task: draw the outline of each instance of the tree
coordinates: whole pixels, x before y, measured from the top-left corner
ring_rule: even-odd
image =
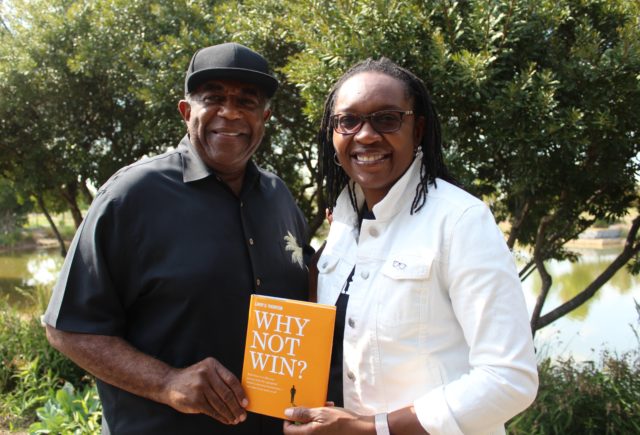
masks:
[[[531,257],[521,272],[522,278],[536,271],[541,277],[540,297],[531,321],[534,332],[587,300],[622,266],[639,272],[637,231],[640,221],[633,222],[624,251],[608,268],[572,300],[543,315],[544,302],[554,282],[545,269],[545,260],[566,258],[575,262],[578,256],[564,245],[597,220],[613,220],[637,213],[638,135],[640,105],[639,3],[620,0],[338,0],[246,0],[242,2],[194,0],[92,0],[13,0],[12,7],[3,11],[0,33],[0,173],[29,195],[43,194],[43,205],[57,207],[65,201],[79,223],[78,198],[86,197],[86,184],[100,185],[120,166],[173,145],[185,130],[174,106],[182,94],[184,70],[194,49],[231,39],[249,46],[267,56],[282,85],[272,104],[274,115],[255,159],[281,176],[291,188],[315,232],[323,222],[326,203],[321,187],[315,138],[324,100],[333,82],[352,64],[367,57],[387,56],[423,77],[441,114],[448,163],[469,191],[487,200],[498,220],[508,224],[508,246],[526,251]]]
[[[277,66],[285,85],[279,97],[286,101],[278,120],[294,120],[304,134],[291,151],[300,154],[301,162],[314,164],[318,159],[312,127],[318,124],[323,102],[333,81],[354,62],[368,57],[387,56],[415,72],[427,82],[441,115],[450,164],[468,190],[488,201],[499,220],[510,224],[508,243],[511,248],[529,249],[531,260],[520,273],[524,277],[536,269],[543,282],[531,321],[533,333],[590,298],[624,264],[635,266],[640,243],[637,239],[638,219],[631,228],[625,249],[603,274],[570,301],[542,316],[542,308],[553,282],[543,263],[550,259],[577,259],[577,254],[566,249],[563,245],[597,220],[622,218],[637,206],[638,142],[640,75],[638,25],[640,16],[637,4],[623,1],[586,0],[436,1],[371,1],[355,2],[292,1],[270,2],[246,1],[236,7],[226,6],[226,13],[239,19],[227,21],[229,34],[261,48]],[[314,191],[313,222],[317,222],[325,205],[321,192]],[[299,120],[301,112],[308,120]]]
[[[160,60],[152,56],[168,35],[179,35],[187,24],[199,26],[201,14],[186,2],[101,1],[38,0],[34,1],[15,1],[4,12],[3,22],[6,31],[1,33],[0,94],[2,121],[0,125],[0,174],[14,183],[17,189],[34,197],[46,215],[48,203],[64,201],[78,227],[82,219],[78,198],[91,202],[88,184],[99,186],[119,168],[149,154],[155,154],[175,144],[181,124],[175,105],[181,90],[174,80],[168,91],[159,77],[174,69],[169,63],[175,56]],[[182,75],[182,68],[175,73]]]
[[[488,104],[467,115],[475,119],[470,125],[477,130],[474,141],[457,143],[463,161],[475,161],[471,171],[478,192],[492,198],[497,217],[511,222],[508,244],[532,247],[532,259],[522,272],[524,277],[533,266],[541,276],[542,288],[530,322],[534,332],[585,302],[620,268],[637,257],[640,245],[637,239],[638,219],[631,227],[625,248],[605,272],[571,300],[542,316],[542,309],[553,282],[543,263],[552,258],[577,258],[563,246],[597,220],[612,220],[626,215],[637,203],[636,177],[638,173],[638,109],[640,61],[637,28],[639,15],[637,6],[621,1],[568,1],[564,2],[516,2],[500,7],[492,6],[492,18],[487,19],[488,39],[498,42],[489,48],[491,65],[487,70],[487,80],[475,89]]]

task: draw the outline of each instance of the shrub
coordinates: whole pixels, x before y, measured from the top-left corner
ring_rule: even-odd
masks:
[[[49,345],[46,339],[45,331],[36,316],[25,316],[9,306],[6,300],[0,300],[0,427],[6,427],[10,425],[27,425],[35,420],[35,410],[44,404],[49,397],[54,394],[55,389],[67,381],[77,386],[81,385],[87,381],[85,372]]]
[[[635,350],[618,357],[605,352],[602,356],[600,366],[590,362],[579,364],[570,359],[552,363],[550,359],[545,359],[539,366],[540,385],[537,399],[532,406],[523,413],[511,420],[508,425],[508,432],[515,435],[524,434],[609,434],[640,433],[640,356]]]
[[[38,422],[32,424],[29,428],[30,433],[37,434],[100,434],[102,409],[95,384],[85,386],[83,390],[77,391],[70,383],[66,382],[63,387],[57,390],[54,397],[49,398],[45,405],[37,409]]]

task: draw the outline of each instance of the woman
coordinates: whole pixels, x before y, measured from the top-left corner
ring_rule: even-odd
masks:
[[[286,434],[491,434],[504,433],[504,423],[533,402],[538,384],[534,352],[523,294],[513,259],[487,206],[456,186],[443,161],[439,123],[425,85],[418,77],[385,58],[357,63],[336,83],[325,104],[319,142],[324,155],[323,168],[330,204],[335,204],[328,239],[318,263],[318,302],[339,306],[328,400],[336,403],[336,407],[287,409]]]

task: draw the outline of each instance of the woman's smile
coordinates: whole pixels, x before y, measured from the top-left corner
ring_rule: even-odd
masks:
[[[355,159],[358,163],[365,164],[374,164],[379,163],[388,158],[389,154],[385,154],[378,152],[370,153],[372,152],[363,152],[359,153],[352,153],[352,159]]]

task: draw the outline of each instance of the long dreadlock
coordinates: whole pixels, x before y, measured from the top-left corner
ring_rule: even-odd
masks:
[[[341,191],[347,185],[352,205],[357,212],[355,192],[351,187],[348,176],[344,170],[334,162],[333,129],[331,122],[336,96],[341,87],[346,80],[360,73],[367,72],[378,72],[394,78],[400,81],[405,85],[407,96],[413,100],[415,119],[422,116],[426,119],[425,131],[420,144],[421,152],[421,158],[420,181],[417,186],[411,209],[411,215],[419,210],[425,205],[428,189],[428,185],[436,182],[437,177],[457,185],[458,183],[449,172],[444,162],[442,150],[441,128],[436,111],[429,94],[423,81],[408,70],[399,66],[387,58],[383,57],[378,60],[367,59],[351,67],[334,85],[324,104],[324,112],[318,137],[319,149],[322,161],[321,174],[326,186],[329,206],[334,207]]]

